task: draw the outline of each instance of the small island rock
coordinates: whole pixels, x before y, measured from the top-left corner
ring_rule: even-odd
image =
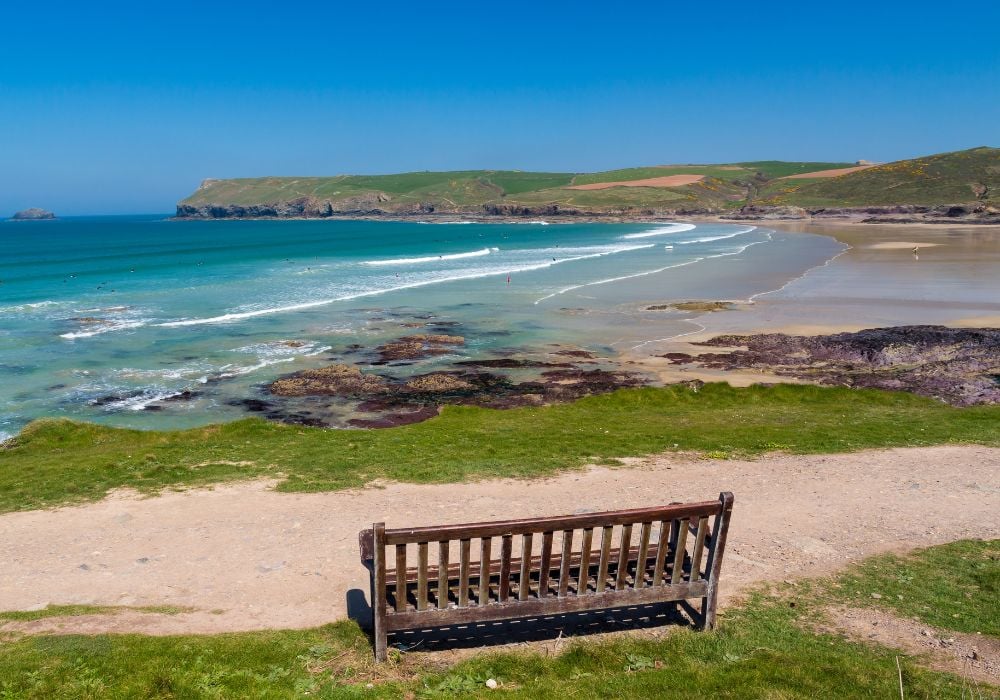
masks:
[[[31,208],[14,213],[12,220],[46,220],[55,219],[56,217],[54,213],[40,208]]]

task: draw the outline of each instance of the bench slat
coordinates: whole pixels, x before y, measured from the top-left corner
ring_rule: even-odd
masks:
[[[701,517],[698,522],[697,531],[691,559],[691,568],[690,581],[696,581],[702,579],[701,570],[701,565],[706,537],[708,530],[708,517]]]
[[[440,541],[439,546],[437,604],[437,609],[445,609],[448,607],[449,579],[449,541]]]
[[[406,587],[405,582],[397,580],[396,584],[395,607],[397,612],[401,612],[405,611],[406,605]],[[396,570],[406,570],[406,544],[398,544],[395,549]]]
[[[526,533],[522,535],[522,551],[520,573],[518,588],[518,600],[521,601],[527,600],[530,590],[530,574],[532,559],[531,557],[533,536],[532,533]]]
[[[501,603],[507,602],[509,598],[510,588],[511,563],[512,547],[512,535],[506,535],[502,537],[500,568],[499,574],[500,578],[498,593],[498,601]]]
[[[584,595],[588,593],[589,587],[589,575],[593,532],[593,528],[584,528],[581,546],[580,561],[580,574],[577,581],[577,595]]]
[[[616,574],[614,587],[617,592],[624,588],[627,581],[629,555],[631,547],[632,523],[622,526],[621,542],[620,540],[616,568]]]
[[[560,562],[558,593],[559,598],[567,596],[570,574],[570,568],[572,557],[572,547],[574,534],[574,530],[564,530],[562,534],[562,548]]]
[[[427,576],[428,564],[428,543],[424,542],[418,544],[418,581],[416,599],[418,610],[426,610],[428,606],[428,580]]]
[[[612,526],[609,525],[602,528],[602,539],[600,555],[597,578],[595,582],[595,592],[599,594],[604,592],[607,585],[607,580],[610,554],[613,530]]]
[[[469,584],[471,556],[471,540],[467,538],[460,541],[460,567],[458,597],[458,607],[465,607],[468,605],[469,593]]]
[[[551,531],[543,532],[539,569],[538,598],[546,598],[548,595],[549,579],[551,571],[551,558],[553,534]]]
[[[648,559],[651,530],[651,522],[645,522],[641,525],[639,540],[639,547],[634,584],[634,588],[641,588],[645,586],[645,579]]]
[[[481,549],[478,602],[480,606],[485,605],[489,602],[490,583],[490,569],[491,555],[490,557],[492,539],[488,537],[481,539]]]
[[[680,583],[683,577],[683,564],[685,559],[686,549],[686,540],[688,533],[689,522],[688,519],[680,519],[678,527],[678,533],[676,545],[674,552],[674,557],[671,575],[671,584]]]
[[[665,560],[669,545],[668,541],[671,525],[671,521],[661,521],[659,527],[658,541],[652,583],[653,586],[663,586],[663,575],[665,564]]]
[[[514,535],[589,527],[615,526],[657,520],[666,520],[715,514],[719,507],[719,500],[687,504],[679,504],[657,507],[545,518],[539,518],[412,528],[386,530],[386,542],[391,545],[443,539],[456,540],[510,534]]]

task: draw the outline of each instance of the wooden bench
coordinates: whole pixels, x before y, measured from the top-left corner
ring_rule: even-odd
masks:
[[[380,522],[359,533],[362,563],[370,570],[376,660],[386,660],[387,632],[420,629],[675,601],[701,600],[700,611],[685,604],[701,628],[714,627],[719,575],[734,497],[728,491],[711,501],[577,515],[389,530]],[[428,562],[432,545],[436,552],[434,566]],[[476,559],[472,559],[474,538],[478,541]],[[499,545],[499,558],[492,557],[495,543]]]

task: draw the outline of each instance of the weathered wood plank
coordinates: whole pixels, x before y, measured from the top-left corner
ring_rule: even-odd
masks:
[[[645,574],[648,557],[652,523],[650,522],[643,522],[640,530],[639,547],[637,558],[636,572],[634,582],[634,587],[641,588],[645,586]]]
[[[449,565],[449,541],[440,541],[439,544],[437,606],[438,609],[447,609],[449,600],[449,577],[448,573]]]
[[[407,602],[405,579],[401,580],[397,575],[395,602],[395,608],[397,612],[401,612],[405,611]],[[397,571],[406,571],[406,544],[397,544],[395,548],[395,562]]]
[[[458,607],[464,607],[468,606],[470,583],[471,547],[471,539],[462,539],[460,542],[460,565],[458,597]]]
[[[633,526],[632,524],[627,524],[622,527],[621,541],[619,545],[615,583],[615,590],[619,591],[624,589],[628,574],[629,555],[631,546],[631,537]]]
[[[482,606],[489,603],[490,582],[491,538],[481,538],[481,553],[480,564],[478,604]]]
[[[385,541],[385,528],[384,523],[374,523],[373,528],[373,548],[372,552],[373,560],[372,585],[371,600],[372,599],[375,654],[376,660],[380,662],[385,661],[387,657],[387,601],[385,577],[386,572]]]
[[[418,574],[416,600],[418,610],[425,610],[428,606],[428,582],[427,578],[428,564],[428,543],[424,542],[418,544]]]
[[[522,535],[522,551],[518,590],[518,600],[523,601],[527,600],[530,593],[530,581],[531,561],[532,541],[533,537],[532,533],[526,533]]]
[[[729,522],[734,501],[734,495],[730,492],[722,492],[719,498],[721,507],[714,524],[711,539],[711,543],[707,565],[707,589],[706,594],[702,601],[703,616],[702,625],[705,629],[713,629],[715,624],[718,593],[718,580],[729,527]]]
[[[550,530],[543,533],[539,567],[539,575],[538,598],[544,598],[548,596],[548,588],[551,569],[551,558],[553,534]]]
[[[577,595],[585,595],[588,593],[589,577],[593,532],[593,528],[584,528],[581,546],[580,559],[580,566],[577,584]]]
[[[502,537],[500,567],[499,575],[500,579],[498,593],[498,600],[502,603],[507,602],[509,598],[510,588],[511,563],[512,549],[512,535],[506,535]]]
[[[691,562],[691,581],[696,581],[702,578],[701,571],[701,563],[705,546],[705,541],[708,530],[708,517],[702,517],[698,519],[698,526],[692,553]]]
[[[568,588],[570,576],[570,569],[572,561],[572,550],[574,533],[571,529],[562,532],[562,549],[560,559],[558,594],[559,597],[565,597],[568,593]]]
[[[595,592],[599,594],[604,592],[607,585],[607,580],[611,547],[613,532],[613,526],[609,525],[603,527],[601,549],[595,589]]]
[[[718,500],[705,502],[567,516],[552,517],[414,528],[403,528],[387,530],[387,544],[416,543],[420,541],[439,540],[455,540],[493,536],[526,534],[535,532],[622,525],[649,521],[664,520],[715,514],[718,510]]]
[[[652,585],[657,586],[663,585],[663,576],[665,565],[665,561],[668,550],[668,541],[671,528],[671,521],[661,521],[660,523],[654,569],[652,581]]]
[[[681,519],[680,521],[674,555],[674,559],[671,574],[671,583],[676,584],[681,582],[683,578],[683,566],[686,550],[686,540],[688,533],[688,519]]]

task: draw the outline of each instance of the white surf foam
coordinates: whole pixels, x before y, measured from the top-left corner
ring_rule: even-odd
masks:
[[[625,280],[659,273],[671,269],[685,266],[693,264],[705,259],[703,256],[692,260],[647,271],[611,278],[570,286],[540,298],[534,302],[535,306],[541,302],[577,289],[593,286],[602,285]]]
[[[738,231],[723,235],[703,237],[690,240],[680,241],[677,244],[684,245],[698,243],[702,243],[728,239],[736,237],[754,231],[758,227],[752,226]]]
[[[559,264],[598,257],[652,247],[656,244],[635,245],[620,245],[596,246],[589,248],[597,252],[575,255],[561,259],[557,258],[545,262],[503,266],[487,270],[477,270],[472,272],[456,274],[444,274],[443,276],[384,288],[360,291],[331,298],[281,306],[240,312],[233,312],[212,317],[161,322],[155,325],[163,327],[176,327],[231,322],[260,316],[297,311],[320,307],[343,301],[347,301],[448,282],[514,274],[548,268]],[[561,249],[545,249],[549,251],[566,252]]]
[[[656,236],[678,233],[695,229],[697,227],[693,224],[673,223],[666,226],[659,227],[648,231],[624,235],[622,238],[628,240],[639,239]]]
[[[147,325],[151,319],[137,319],[133,320],[123,320],[113,321],[97,326],[89,327],[85,330],[63,333],[59,337],[70,340],[91,337],[108,332],[138,328]]]
[[[479,257],[489,255],[494,252],[498,252],[499,248],[484,248],[480,250],[462,253],[404,258],[399,258],[365,261],[361,264],[372,266],[397,265],[419,264],[431,262],[454,260]]]

